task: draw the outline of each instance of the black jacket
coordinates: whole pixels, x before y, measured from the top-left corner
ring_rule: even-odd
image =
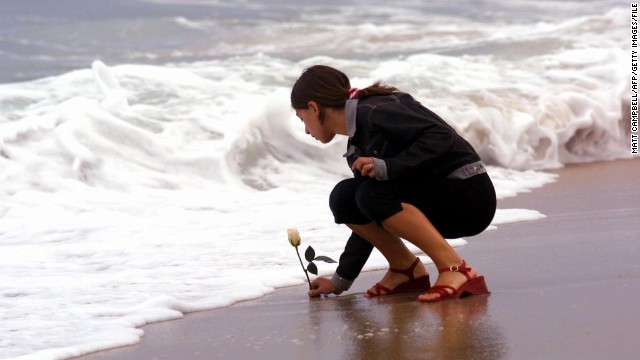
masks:
[[[355,134],[350,138],[347,160],[350,167],[357,157],[363,156],[383,159],[386,165],[388,180],[406,176],[429,178],[445,177],[455,170],[464,165],[480,161],[480,158],[470,144],[455,132],[455,130],[437,115],[422,105],[407,94],[400,93],[387,96],[372,96],[359,101],[357,105],[356,128]]]
[[[381,158],[386,166],[386,179],[398,179],[403,177],[444,178],[462,166],[480,161],[480,157],[469,143],[456,133],[454,129],[438,116],[407,94],[398,93],[393,95],[368,97],[358,101],[355,119],[355,133],[351,135],[348,142],[347,161],[350,167],[358,156]],[[350,284],[359,274],[371,253],[374,246],[356,234],[352,233],[340,258],[336,274],[340,278]],[[346,121],[353,122],[354,118]]]

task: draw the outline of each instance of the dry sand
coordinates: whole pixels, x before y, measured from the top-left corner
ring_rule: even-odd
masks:
[[[278,289],[274,294],[226,308],[186,315],[183,319],[144,326],[145,335],[140,344],[97,353],[77,359],[85,360],[210,359],[604,359],[640,359],[640,303],[640,159],[568,166],[555,172],[560,175],[557,182],[518,197],[499,201],[499,208],[518,208],[535,209],[547,215],[546,219],[506,225],[469,239],[469,244],[458,251],[485,276],[493,294],[431,304],[417,303],[415,294],[405,294],[376,299],[364,299],[362,292],[381,278],[384,272],[363,272],[350,292],[340,295],[308,300],[305,286]],[[428,266],[434,281],[436,272],[433,266]]]

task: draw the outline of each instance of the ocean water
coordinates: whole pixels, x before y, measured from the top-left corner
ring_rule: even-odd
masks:
[[[335,182],[351,175],[342,155],[347,147],[343,138],[323,146],[309,137],[289,106],[289,88],[303,69],[318,62],[341,68],[360,88],[380,79],[410,93],[447,120],[474,145],[488,165],[500,198],[539,188],[555,178],[543,171],[573,163],[629,157],[625,114],[629,101],[627,3],[619,1],[432,1],[331,1],[320,4],[309,1],[158,1],[7,0],[0,2],[0,304],[0,359],[60,359],[138,342],[143,333],[139,326],[156,321],[179,318],[186,312],[217,308],[268,294],[279,287],[305,283],[294,249],[287,243],[286,228],[299,228],[304,248],[311,244],[318,253],[338,258],[349,232],[333,222],[326,200]],[[500,209],[489,231],[500,231],[500,224],[535,220],[545,216],[534,209]],[[365,270],[386,268],[384,259],[375,252]],[[320,275],[331,274],[336,265],[320,264]],[[453,246],[465,246],[466,239],[450,239]],[[430,260],[411,247],[426,263]]]

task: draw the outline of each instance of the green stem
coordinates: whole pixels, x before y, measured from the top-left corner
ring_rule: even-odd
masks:
[[[302,262],[301,257],[298,250],[298,248],[296,245],[295,249],[300,262],[302,268],[305,273],[309,285],[309,289],[312,290],[310,279],[308,275],[308,273]]]

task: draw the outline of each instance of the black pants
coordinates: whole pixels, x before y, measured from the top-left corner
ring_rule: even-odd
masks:
[[[475,235],[487,228],[493,218],[496,208],[496,193],[488,174],[480,174],[464,180],[443,178],[430,180],[418,179],[405,179],[380,181],[364,177],[346,179],[336,185],[330,196],[330,204],[336,223],[349,224],[367,224],[371,222],[380,223],[402,210],[401,203],[408,203],[420,209],[444,238],[456,238]]]

